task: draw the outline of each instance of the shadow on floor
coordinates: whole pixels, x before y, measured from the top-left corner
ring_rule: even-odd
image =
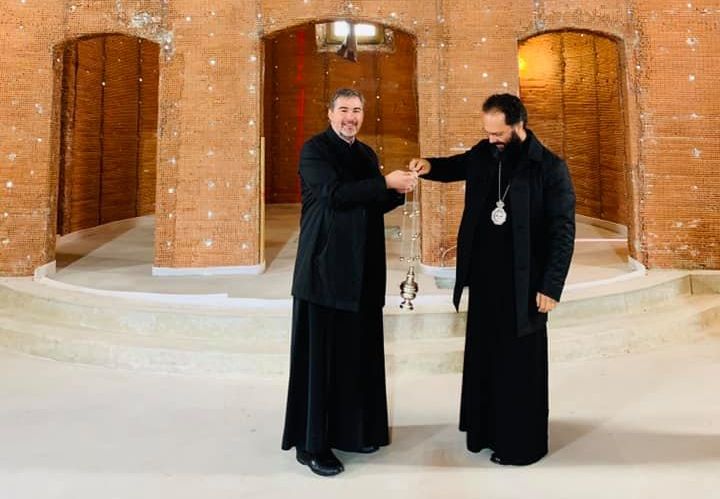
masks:
[[[639,428],[616,429],[605,426],[603,421],[583,420],[550,420],[550,452],[545,458],[533,466],[558,466],[631,465],[648,463],[665,464],[716,461],[720,460],[720,434],[679,433],[643,430]],[[465,434],[458,431],[456,425],[426,425],[422,426],[405,426],[392,428],[392,444],[371,455],[338,453],[343,461],[352,466],[361,463],[376,464],[439,467],[497,467],[489,459],[492,452],[486,449],[474,455],[465,449]]]

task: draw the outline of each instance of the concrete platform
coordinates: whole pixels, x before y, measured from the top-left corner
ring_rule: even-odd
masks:
[[[56,272],[51,278],[55,282],[96,290],[133,292],[169,295],[196,295],[195,302],[217,302],[223,298],[288,299],[290,290],[299,226],[299,205],[269,205],[267,209],[266,250],[266,271],[260,275],[170,276],[152,276],[154,245],[154,216],[124,220],[69,235],[58,239]],[[635,267],[629,263],[626,238],[623,227],[579,216],[575,255],[568,279],[568,290],[602,282],[606,283],[638,275]],[[407,268],[400,260],[400,243],[398,232],[402,222],[401,208],[386,215],[388,279],[388,305],[397,302],[399,293],[398,285],[404,279]],[[418,277],[422,296],[448,296],[452,293],[444,280],[436,281],[433,276],[420,273]],[[452,269],[445,269],[444,276],[454,276]]]
[[[232,376],[285,377],[288,365],[291,300],[288,294],[297,235],[297,206],[274,206],[269,210],[268,271],[262,275],[152,277],[152,216],[120,222],[63,238],[59,244],[57,273],[49,278],[0,279],[0,346],[42,357],[71,362],[156,372]],[[562,302],[550,317],[551,361],[567,361],[645,351],[670,343],[698,341],[715,333],[720,312],[720,272],[646,272],[628,263],[623,233],[593,220],[582,220],[568,288]],[[456,313],[451,304],[447,279],[419,274],[420,292],[414,312],[398,309],[400,299],[393,291],[406,272],[398,257],[399,242],[394,236],[398,213],[388,216],[389,280],[385,321],[387,364],[390,375],[457,372],[461,371],[466,313]]]

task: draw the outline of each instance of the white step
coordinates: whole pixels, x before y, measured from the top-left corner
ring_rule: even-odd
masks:
[[[46,320],[27,321],[27,317],[0,316],[0,346],[34,355],[65,361],[119,368],[168,373],[203,374],[222,376],[252,375],[267,376],[283,376],[287,374],[289,345],[288,341],[228,338],[183,338],[149,334],[128,334],[53,323]],[[690,297],[681,297],[644,312],[609,317],[603,320],[593,320],[581,325],[563,326],[549,326],[550,359],[555,362],[621,354],[649,350],[666,344],[692,341],[720,332],[720,295],[699,295]],[[435,373],[458,372],[462,369],[464,337],[457,336],[395,340],[386,338],[387,370],[389,374]]]
[[[29,280],[0,279],[0,313],[32,321],[40,319],[73,327],[81,327],[144,335],[150,334],[182,338],[222,339],[237,338],[262,341],[287,341],[290,332],[291,316],[291,300],[236,300],[224,305],[162,303],[102,295],[87,291],[52,288]],[[551,315],[551,323],[555,326],[579,324],[617,314],[640,312],[653,306],[691,293],[691,277],[686,273],[663,273],[646,281],[644,288],[640,283],[629,283],[609,288],[603,295],[587,296],[581,293],[565,298]],[[389,300],[384,312],[386,337],[391,340],[452,338],[464,336],[466,317],[465,312],[455,313],[448,296],[428,297],[429,305],[419,301],[416,311],[400,311],[395,302]]]
[[[689,296],[692,291],[692,276],[686,273],[672,272],[660,272],[649,278],[641,280],[610,285],[605,292],[601,289],[588,290],[571,293],[564,297],[552,313],[550,319],[554,325],[569,325],[587,322],[594,319],[602,319],[612,315],[627,314],[646,311],[656,305],[666,303],[681,296]]]
[[[551,323],[548,328],[550,340],[550,360],[561,361],[583,358],[594,358],[646,351],[669,344],[695,341],[720,332],[720,295],[698,295],[680,297],[636,313],[615,316],[602,321],[594,321],[568,326],[556,326]]]
[[[207,374],[222,376],[252,375],[267,376],[283,375],[287,372],[289,345],[275,342],[262,343],[256,342],[238,346],[227,342],[219,343],[210,340],[188,339],[119,334],[78,327],[73,328],[61,325],[36,322],[30,323],[0,316],[0,346],[32,355],[67,362],[160,373]]]

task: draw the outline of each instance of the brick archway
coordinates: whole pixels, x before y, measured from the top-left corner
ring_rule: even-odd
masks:
[[[57,157],[58,184],[57,233],[61,235],[113,221],[154,213],[156,176],[159,72],[159,44],[137,37],[113,33],[101,33],[68,40],[56,47],[61,92],[57,99],[59,135],[59,153]]]
[[[405,166],[408,159],[419,155],[419,113],[416,84],[417,78],[416,38],[405,31],[374,23],[379,28],[387,31],[387,45],[360,50],[357,63],[350,62],[335,54],[334,48],[320,46],[316,38],[316,27],[323,27],[337,18],[297,25],[283,30],[277,30],[262,38],[264,59],[263,105],[261,134],[265,137],[264,175],[265,181],[264,203],[299,203],[300,195],[297,167],[300,149],[305,140],[327,127],[326,103],[335,89],[341,87],[354,87],[362,91],[366,97],[365,118],[359,137],[375,149],[385,172]],[[267,257],[273,258],[270,249]]]
[[[566,159],[573,175],[578,201],[578,214],[626,225],[631,235],[637,230],[634,222],[637,209],[634,204],[635,194],[632,189],[628,114],[629,116],[623,46],[621,39],[602,33],[577,29],[565,29],[535,34],[519,42],[520,93],[528,108],[530,126],[549,147]]]

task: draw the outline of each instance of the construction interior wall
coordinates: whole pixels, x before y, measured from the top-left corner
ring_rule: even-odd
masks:
[[[57,233],[64,234],[118,220],[154,213],[156,174],[159,46],[155,43],[121,35],[91,37],[68,44],[63,53],[64,60],[61,105],[61,153],[59,171],[58,224]]]
[[[0,117],[0,275],[28,275],[54,258],[62,136],[63,56],[59,48],[86,36],[123,34],[158,44],[159,60],[155,266],[169,268],[262,267],[262,191],[260,139],[264,134],[264,42],[301,26],[334,19],[369,21],[407,34],[414,40],[419,150],[424,157],[459,153],[483,137],[480,106],[489,93],[521,91],[517,51],[520,41],[554,31],[587,30],[617,42],[624,115],[627,209],[604,200],[587,195],[583,206],[613,220],[626,211],[631,255],[651,267],[720,269],[720,89],[717,72],[720,67],[720,6],[715,2],[693,2],[609,0],[600,4],[591,0],[489,1],[334,0],[229,0],[217,3],[188,0],[124,0],[19,2],[2,0],[0,72]],[[462,184],[447,186],[423,182],[423,263],[436,266],[454,264],[453,248],[463,200]],[[365,137],[373,146],[386,148],[389,129],[383,129],[382,145]],[[540,131],[541,118],[530,116],[530,123]],[[543,132],[543,140],[553,145],[554,133]],[[386,127],[393,111],[382,110]],[[384,158],[387,167],[403,161]],[[600,165],[615,162],[600,155]]]
[[[374,148],[386,172],[405,167],[409,158],[419,155],[418,126],[414,39],[400,31],[392,31],[392,41],[359,51],[357,63],[341,57],[332,50],[323,50],[316,40],[316,24],[310,23],[278,34],[265,41],[265,95],[264,126],[266,141],[266,200],[270,203],[296,203],[301,201],[297,171],[300,148],[307,139],[328,127],[327,104],[335,89],[342,87],[358,88],[366,98],[364,121],[359,138]]]
[[[720,7],[717,1],[679,4],[665,0],[653,2],[639,2],[636,16],[638,28],[637,67],[640,136],[638,142],[637,178],[642,198],[638,206],[638,218],[641,224],[640,239],[641,254],[649,267],[720,269],[720,139]]]
[[[627,224],[627,182],[625,173],[628,168],[625,144],[627,138],[624,105],[620,51],[615,40],[588,32],[564,31],[539,35],[522,42],[519,49],[520,93],[531,117],[529,126],[546,146],[565,159],[571,171],[577,198],[577,213],[622,224]]]

